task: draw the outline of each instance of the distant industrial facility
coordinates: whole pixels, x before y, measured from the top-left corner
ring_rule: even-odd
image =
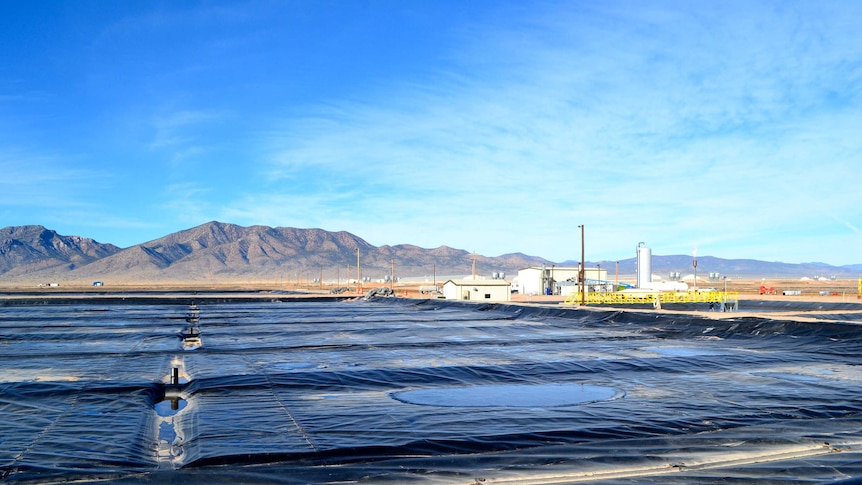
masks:
[[[736,311],[738,307],[738,294],[710,289],[701,291],[697,289],[695,276],[695,287],[692,292],[686,283],[681,281],[652,281],[651,264],[651,250],[643,243],[639,243],[637,249],[636,288],[626,288],[617,283],[609,284],[603,274],[599,273],[597,281],[591,281],[585,276],[584,286],[572,286],[571,292],[561,288],[562,294],[566,295],[564,303],[577,305],[590,304],[651,304],[657,309],[661,309],[662,303],[682,303],[689,304],[706,303],[710,309],[717,309],[721,311]],[[547,290],[549,283],[542,280],[540,288]],[[696,256],[693,260],[693,268],[697,269]],[[717,279],[719,275],[715,273],[713,277]],[[548,275],[543,270],[542,275]]]
[[[685,282],[676,280],[666,281],[653,281],[651,256],[651,249],[643,243],[639,243],[637,248],[636,286],[619,282],[617,274],[610,281],[607,270],[598,264],[594,267],[543,265],[520,269],[511,284],[505,280],[502,273],[494,273],[494,278],[484,279],[474,275],[470,278],[448,280],[443,286],[442,291],[444,298],[452,300],[477,301],[510,301],[512,291],[528,296],[564,296],[566,304],[650,304],[660,309],[662,303],[707,303],[709,307],[725,311],[735,311],[738,307],[738,295],[712,289],[700,291],[695,287],[692,291]],[[696,259],[692,262],[696,267]]]

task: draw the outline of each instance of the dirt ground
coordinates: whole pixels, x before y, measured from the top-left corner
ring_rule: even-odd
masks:
[[[145,291],[297,291],[320,294],[329,292],[337,286],[348,288],[347,294],[361,294],[368,289],[389,286],[393,288],[399,297],[428,297],[419,293],[419,288],[430,284],[419,282],[403,283],[399,282],[392,286],[382,283],[363,283],[360,289],[355,283],[338,285],[327,283],[285,283],[268,281],[228,281],[224,282],[106,282],[105,286],[95,287],[90,284],[67,283],[57,287],[43,287],[0,284],[0,292],[12,293],[27,292],[41,292],[47,294],[59,292],[88,292],[101,293]],[[727,280],[726,287],[727,291],[739,293],[741,299],[769,299],[811,301],[849,301],[857,299],[859,294],[858,279],[846,279],[831,281],[823,281],[792,279],[784,280],[751,280]],[[564,296],[521,295],[514,293],[511,301],[562,301]],[[697,287],[702,290],[710,289],[725,290],[724,281],[700,281]],[[777,294],[759,294],[761,285],[775,289]],[[788,290],[802,292],[797,296],[785,296],[781,293]],[[621,278],[620,282],[635,283]]]
[[[243,293],[244,298],[252,297],[270,298],[275,294],[288,294],[293,297],[330,295],[335,284],[285,284],[277,282],[257,281],[202,283],[157,282],[128,284],[112,282],[101,287],[82,284],[78,285],[68,284],[57,287],[22,287],[0,286],[0,299],[37,295],[41,296],[96,295],[119,296],[130,293],[170,292],[175,293]],[[860,312],[862,312],[862,299],[859,294],[859,282],[855,279],[828,281],[802,280],[751,280],[727,281],[727,291],[739,293],[739,300],[772,300],[786,302],[807,302],[860,303]],[[511,303],[558,305],[564,301],[565,296],[523,295],[514,292],[511,296]],[[427,299],[435,296],[420,293],[419,288],[428,283],[397,283],[392,287],[397,297]],[[338,297],[362,296],[366,290],[390,285],[379,283],[364,283],[360,288],[354,283]],[[748,315],[743,305],[739,312],[696,312],[711,318],[730,318]],[[699,283],[699,289],[711,289],[724,290],[724,282],[704,282]],[[783,313],[798,320],[801,311],[786,312],[769,312],[769,318],[783,318]],[[776,289],[774,294],[760,294],[760,286]],[[783,295],[782,291],[800,291],[799,295]],[[631,311],[657,311],[631,308]],[[675,312],[666,308],[662,312]],[[751,313],[763,317],[764,313]],[[595,305],[586,308],[602,308]]]

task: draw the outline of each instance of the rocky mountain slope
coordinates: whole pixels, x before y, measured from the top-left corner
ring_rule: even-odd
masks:
[[[7,269],[0,271],[0,277],[7,280],[56,280],[82,282],[89,280],[152,281],[181,281],[236,280],[281,281],[311,280],[322,276],[325,280],[346,279],[350,270],[350,278],[356,278],[357,248],[363,276],[376,280],[389,275],[394,262],[396,276],[430,275],[436,271],[440,275],[467,274],[472,271],[472,255],[466,251],[442,246],[430,250],[411,245],[375,246],[348,232],[331,232],[319,229],[276,228],[264,226],[245,227],[217,222],[211,222],[121,250],[115,250],[81,264],[68,265],[48,264],[35,253],[32,258],[4,261]],[[543,259],[514,253],[494,258],[476,255],[477,271],[483,274],[494,272],[515,272],[520,268],[536,264],[550,263]],[[11,233],[17,228],[5,228]]]
[[[119,252],[120,248],[111,244],[98,243],[92,239],[75,236],[62,236],[53,231],[37,225],[7,227],[0,229],[0,274],[7,278],[40,272],[62,272],[71,271]]]

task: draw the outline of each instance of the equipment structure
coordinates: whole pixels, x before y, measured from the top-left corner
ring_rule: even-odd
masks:
[[[684,303],[705,303],[717,305],[718,311],[729,312],[738,311],[739,292],[711,291],[665,292],[632,292],[622,291],[620,292],[589,292],[585,295],[573,292],[566,297],[563,304],[578,305],[583,299],[588,304],[613,304],[651,304],[659,309],[661,304]]]

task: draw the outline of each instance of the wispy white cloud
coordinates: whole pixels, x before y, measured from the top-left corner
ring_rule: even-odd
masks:
[[[113,114],[135,128],[130,147],[96,156],[73,144],[83,158],[53,165],[52,174],[25,171],[16,160],[6,164],[22,183],[6,182],[5,207],[15,199],[45,202],[40,187],[54,187],[74,204],[96,204],[98,190],[75,192],[64,179],[115,189],[138,179],[158,202],[120,218],[133,222],[152,206],[172,229],[216,219],[229,222],[349,230],[376,244],[411,243],[429,247],[445,244],[493,255],[517,250],[561,261],[579,253],[578,224],[587,224],[590,259],[614,259],[632,255],[637,242],[646,241],[658,254],[689,253],[695,245],[706,255],[799,261],[812,249],[837,262],[857,258],[850,250],[817,243],[828,233],[836,246],[857,238],[862,205],[856,189],[862,154],[862,67],[862,35],[856,25],[862,6],[844,2],[827,8],[804,2],[737,2],[712,4],[551,2],[503,3],[490,10],[479,7],[440,28],[442,43],[403,46],[404,58],[417,54],[419,68],[399,70],[397,56],[382,55],[380,46],[396,43],[365,24],[348,25],[336,40],[316,38],[315,22],[330,18],[312,7],[263,2],[254,7],[138,9],[102,28],[90,46],[93,52],[110,53],[121,46],[139,50],[140,40],[184,39],[165,58],[136,60],[125,69],[95,69],[105,87],[128,77],[143,98]],[[348,42],[372,38],[381,41],[358,63]],[[328,78],[341,65],[354,66],[362,80]],[[268,17],[296,20],[298,9],[309,16],[285,29]],[[291,51],[298,38],[310,42]],[[72,169],[100,164],[102,169]]]
[[[770,233],[780,234],[803,218],[818,218],[819,206],[835,204],[852,188],[847,161],[834,158],[842,152],[856,162],[860,145],[840,123],[859,124],[832,107],[829,93],[849,85],[850,97],[857,99],[860,77],[847,79],[843,61],[854,53],[829,36],[858,36],[855,31],[829,32],[796,8],[765,8],[758,3],[738,14],[707,6],[705,13],[651,5],[637,10],[596,7],[540,13],[525,20],[524,25],[481,25],[455,61],[459,76],[440,71],[433,84],[395,83],[363,101],[334,101],[306,117],[288,121],[266,141],[272,154],[269,175],[275,183],[295,181],[334,195],[313,202],[327,221],[395,229],[434,241],[450,236],[453,244],[485,246],[489,252],[522,249],[561,259],[570,253],[564,245],[580,221],[595,229],[596,255],[605,258],[646,238],[661,242],[671,252],[703,240],[711,250],[736,257],[735,245],[751,249],[752,238],[762,239],[761,256],[773,249]],[[387,193],[394,208],[373,208]],[[345,205],[339,191],[353,195]],[[835,48],[824,58],[823,48]]]
[[[4,173],[0,180],[0,205],[24,207],[57,207],[69,204],[75,204],[80,194],[92,187],[104,186],[110,175],[107,171],[99,171],[89,168],[80,168],[69,162],[69,157],[7,148],[5,153],[0,153],[0,172]]]
[[[159,201],[154,206],[175,224],[183,224],[189,227],[213,220],[218,219],[218,209],[212,206],[212,189],[205,186],[194,180],[182,182],[166,184],[158,194],[154,194]]]
[[[148,147],[151,151],[169,154],[168,158],[174,165],[201,157],[215,148],[213,138],[205,132],[225,119],[226,115],[221,112],[197,110],[177,110],[158,113],[152,120],[153,135]]]
[[[133,237],[116,237],[116,230],[126,231],[141,230],[158,231],[157,222],[135,219],[134,215],[119,215],[113,212],[111,207],[97,197],[93,198],[89,194],[109,189],[117,180],[111,171],[80,167],[68,156],[63,156],[16,151],[12,156],[0,156],[0,170],[4,175],[0,180],[0,219],[7,225],[41,224],[67,235],[80,235],[93,238],[101,242],[128,246],[137,242]]]

